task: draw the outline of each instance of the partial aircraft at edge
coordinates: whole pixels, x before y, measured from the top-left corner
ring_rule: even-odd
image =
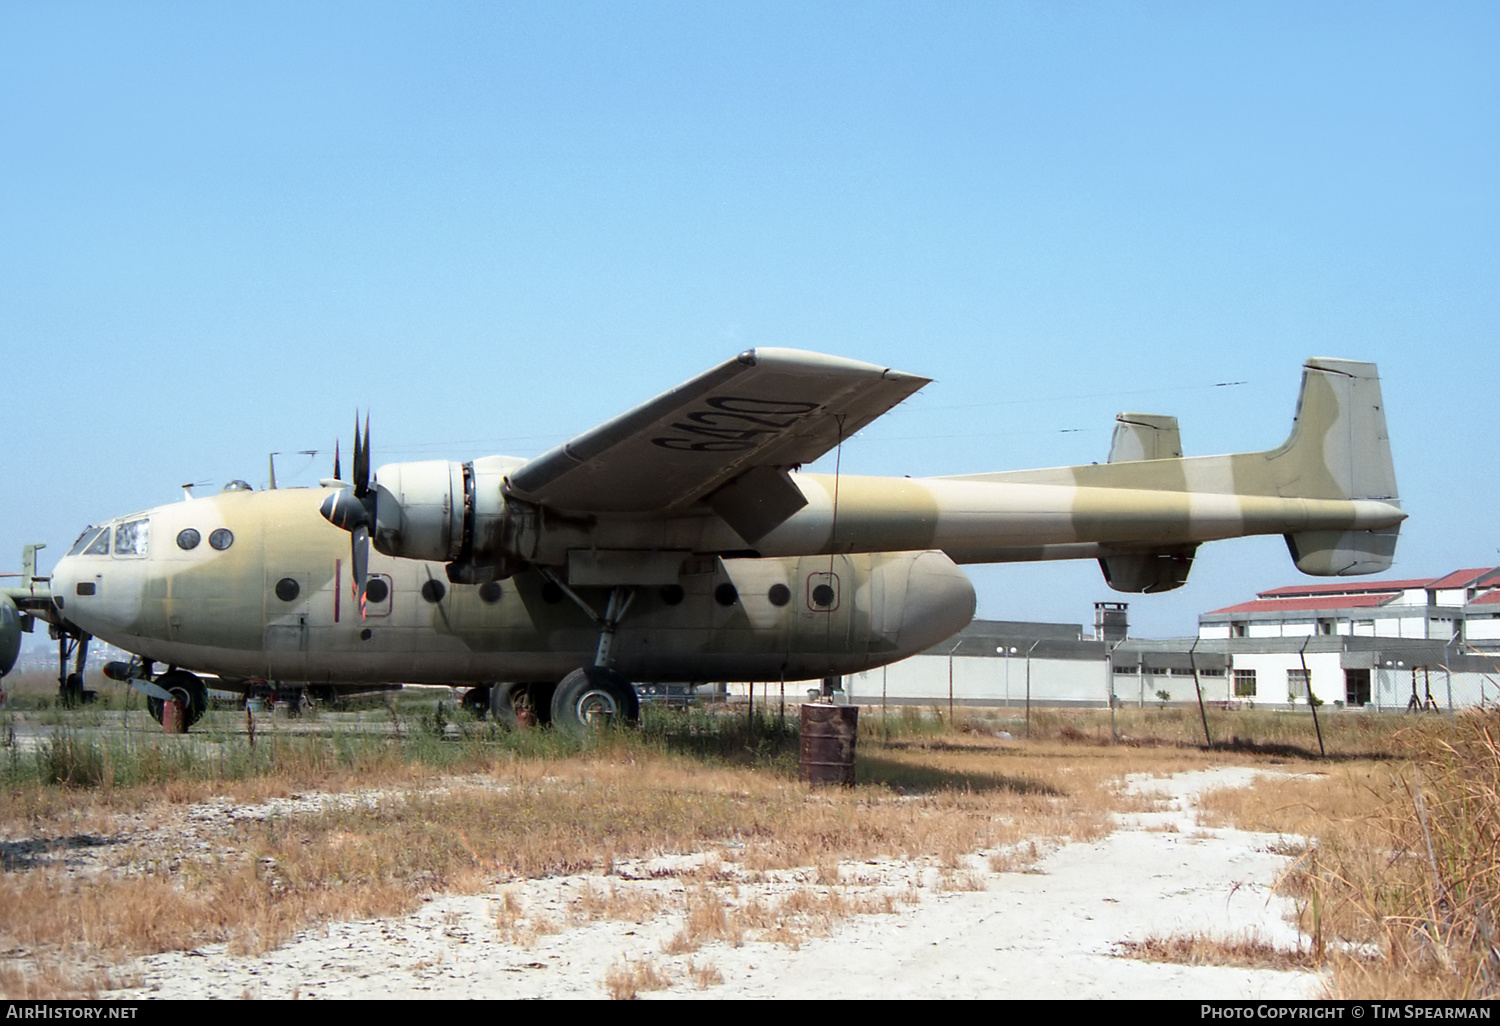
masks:
[[[927,379],[852,360],[779,348],[748,351],[532,460],[507,457],[387,464],[370,476],[369,425],[356,445],[351,482],[327,478],[318,489],[231,490],[124,516],[85,531],[51,574],[51,603],[37,611],[66,636],[97,637],[137,655],[127,674],[158,716],[166,698],[183,702],[190,723],[207,705],[202,672],[242,690],[266,682],[351,686],[398,681],[473,685],[502,722],[529,715],[565,726],[639,713],[633,682],[823,679],[869,669],[918,653],[959,631],[972,618],[976,599],[962,563],[1093,558],[1116,591],[1157,593],[1183,585],[1199,543],[1246,535],[1283,534],[1298,569],[1318,575],[1373,574],[1389,567],[1402,520],[1375,365],[1322,358],[1306,362],[1293,430],[1284,445],[1264,452],[1183,459],[1174,418],[1121,413],[1107,464],[918,479],[796,473],[921,388]]]

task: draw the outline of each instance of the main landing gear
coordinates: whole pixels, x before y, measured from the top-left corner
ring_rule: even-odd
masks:
[[[600,726],[635,724],[638,720],[640,712],[639,698],[632,683],[620,674],[603,666],[593,666],[573,671],[558,684],[551,700],[551,717],[556,728],[575,731]]]
[[[635,588],[613,587],[604,615],[599,614],[567,584],[544,570],[542,575],[576,603],[599,627],[600,635],[594,665],[574,670],[558,682],[501,683],[489,688],[488,707],[495,721],[511,728],[551,723],[555,729],[576,732],[600,726],[635,724],[639,720],[640,702],[632,682],[609,667],[615,632],[634,599]],[[479,689],[473,689],[464,698],[466,706],[472,696],[477,704]]]
[[[495,722],[511,729],[533,726],[543,726],[552,722],[552,699],[558,685],[550,682],[531,682],[527,683],[505,683],[494,685],[490,690],[490,710]]]
[[[487,706],[495,722],[510,729],[551,724],[556,730],[576,731],[603,726],[632,725],[639,721],[640,703],[635,688],[624,676],[608,668],[593,666],[575,670],[558,682],[501,683],[488,688]],[[482,689],[476,688],[466,693],[463,702],[470,709]],[[475,713],[482,715],[484,709],[478,708]]]
[[[58,702],[64,708],[75,708],[94,700],[97,693],[84,688],[84,672],[91,635],[68,625],[62,627],[52,626],[51,632],[58,642],[59,687]],[[70,657],[73,661],[73,671],[67,670]]]

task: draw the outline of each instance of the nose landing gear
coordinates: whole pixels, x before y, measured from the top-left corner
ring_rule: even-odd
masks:
[[[201,718],[208,708],[208,695],[206,686],[201,679],[194,674],[181,670],[171,670],[156,678],[156,686],[170,693],[179,706],[182,728],[184,732]],[[158,724],[164,724],[165,712],[165,700],[159,697],[147,695],[147,711]]]

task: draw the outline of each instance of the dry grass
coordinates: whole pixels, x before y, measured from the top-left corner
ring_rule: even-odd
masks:
[[[708,944],[764,940],[796,945],[853,916],[888,912],[921,899],[917,880],[895,895],[861,888],[849,868],[870,859],[927,860],[941,889],[981,889],[989,872],[1025,870],[1053,842],[1099,839],[1112,829],[1111,815],[1134,800],[1119,789],[1127,773],[1164,774],[1216,764],[1223,757],[1186,746],[1100,745],[1096,723],[1076,729],[1082,740],[1005,741],[985,729],[934,730],[924,719],[917,729],[861,737],[858,787],[810,790],[792,780],[778,735],[693,736],[690,746],[651,734],[608,736],[569,748],[538,730],[500,745],[483,738],[452,744],[408,730],[399,738],[367,740],[263,735],[253,755],[233,736],[220,737],[218,763],[156,737],[110,748],[96,787],[68,787],[16,774],[0,793],[0,947],[45,953],[48,964],[108,965],[130,956],[223,942],[236,952],[261,952],[318,923],[408,913],[432,892],[480,892],[506,880],[613,872],[620,863],[669,853],[718,852],[723,860],[669,873],[689,882],[677,897],[610,882],[579,887],[554,910],[530,910],[508,894],[497,903],[494,926],[502,937],[523,947],[566,925],[607,919],[643,923],[672,911],[685,920],[665,952],[688,955]],[[261,817],[189,814],[211,800],[237,812],[269,802],[359,788],[364,800],[328,802]],[[6,995],[86,995],[95,978],[86,972],[66,977],[0,977]],[[778,896],[739,897],[735,883],[803,871],[801,886]],[[616,966],[620,994],[652,990],[653,964]],[[62,766],[90,763],[87,750],[71,749]],[[752,754],[743,760],[713,753],[734,745]]]
[[[988,867],[992,873],[1018,872],[1034,872],[1034,867],[1044,854],[1043,850],[1034,840],[1020,844],[1010,845],[1000,851],[991,853],[987,858]]]
[[[1500,711],[1462,716],[1453,729],[1411,730],[1404,738],[1414,762],[1409,772],[1392,777],[1383,811],[1351,829],[1321,841],[1304,861],[1308,902],[1316,908],[1352,908],[1357,925],[1352,939],[1374,945],[1381,955],[1378,964],[1336,953],[1333,990],[1337,995],[1492,1000],[1500,996],[1500,748]]]
[[[670,976],[649,961],[625,958],[610,968],[605,977],[604,985],[612,1000],[635,1000],[641,991],[653,991],[667,989],[673,984]]]
[[[182,818],[191,806],[222,794],[241,807],[305,792],[295,776],[232,782],[221,790],[202,780],[77,792],[41,787],[6,795],[0,830],[36,846],[37,855],[7,859],[13,870],[0,880],[0,941],[8,947],[44,948],[106,963],[135,955],[223,942],[234,952],[259,953],[320,922],[411,912],[429,892],[478,892],[498,880],[607,871],[621,858],[710,849],[733,840],[739,874],[814,866],[817,881],[835,884],[840,860],[931,858],[947,870],[943,886],[956,890],[983,886],[965,859],[1030,837],[1095,837],[1107,829],[1109,795],[1118,766],[1112,760],[1090,770],[1051,758],[1025,769],[1023,756],[982,744],[935,751],[892,751],[900,789],[871,784],[849,791],[809,791],[792,781],[747,769],[713,768],[652,752],[608,753],[543,762],[504,757],[483,778],[443,779],[419,767],[399,766],[363,774],[360,783],[380,795],[292,815],[200,821],[183,830]],[[839,908],[839,898],[824,897],[820,911],[790,903],[720,913],[706,897],[691,904],[679,950],[690,951],[708,940],[733,942],[747,934],[794,943],[861,909]],[[579,916],[642,919],[661,913],[661,904],[614,889],[580,893],[574,908]],[[558,926],[559,919],[501,903],[495,922],[502,936],[524,947]],[[79,848],[71,839],[83,835],[104,841]]]
[[[1265,787],[1205,793],[1200,808],[1204,823],[1286,834],[1281,852],[1298,859],[1278,887],[1296,901],[1299,927],[1310,940],[1310,954],[1332,968],[1331,996],[1348,999],[1495,999],[1500,991],[1500,810],[1500,712],[1473,712],[1455,720],[1407,719],[1393,740],[1394,753],[1404,759],[1379,765],[1353,763]]]
[[[1120,956],[1144,961],[1201,966],[1225,966],[1283,971],[1316,970],[1322,961],[1311,950],[1287,951],[1255,936],[1247,936],[1225,939],[1193,936],[1151,937],[1139,942],[1122,942],[1118,945]]]
[[[12,965],[0,967],[0,993],[9,1000],[47,999],[63,993],[96,1001],[109,991],[134,986],[139,982],[132,974],[87,967],[60,965],[33,965],[24,967]]]
[[[588,881],[574,894],[570,904],[571,920],[576,923],[606,920],[623,921],[643,924],[656,918],[672,905],[667,897],[658,893],[634,888],[622,888],[613,883],[601,886]]]
[[[724,983],[724,978],[721,972],[711,963],[698,964],[690,959],[686,964],[685,968],[688,978],[692,980],[697,989],[703,990]]]
[[[437,783],[432,775],[408,768],[364,776],[381,795],[282,816],[184,821],[190,807],[213,796],[210,784],[193,781],[70,793],[47,787],[8,795],[4,834],[27,840],[8,845],[10,872],[0,879],[0,944],[41,948],[107,963],[135,955],[223,942],[235,952],[260,953],[319,922],[405,913],[432,892],[478,892],[498,880],[607,871],[621,858],[738,846],[736,872],[766,872],[811,865],[822,882],[838,881],[840,859],[929,857],[948,867],[1032,832],[1061,835],[1097,832],[1101,813],[1093,782],[1070,770],[1046,787],[952,790],[935,786],[922,796],[903,795],[879,786],[813,793],[790,781],[750,770],[708,769],[674,757],[636,753],[629,759],[595,756],[545,762],[501,760],[485,778]],[[660,904],[613,888],[579,893],[575,907],[579,916],[644,919],[659,913]],[[796,938],[825,929],[810,912],[776,908],[739,915],[757,933]],[[555,927],[559,918],[501,904],[495,923],[503,936],[525,946]],[[227,788],[237,808],[302,792],[296,780],[243,782]],[[737,926],[709,924],[690,928],[689,937],[732,939]],[[949,887],[975,886],[951,874]],[[706,898],[693,915],[711,915]],[[942,757],[983,760],[973,752]]]
[[[674,955],[696,952],[707,942],[722,942],[738,948],[744,941],[744,927],[730,914],[733,905],[714,889],[699,887],[689,889],[685,896],[686,912],[682,929],[661,947],[664,953]]]
[[[499,934],[507,943],[523,948],[533,947],[539,937],[559,932],[561,928],[555,921],[543,913],[529,913],[524,904],[512,890],[506,890],[495,908],[494,919]]]

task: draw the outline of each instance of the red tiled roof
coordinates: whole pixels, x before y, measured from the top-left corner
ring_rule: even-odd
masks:
[[[1208,612],[1202,615],[1249,613],[1273,613],[1329,609],[1370,608],[1379,606],[1399,596],[1399,591],[1372,594],[1319,596],[1313,597],[1266,599],[1252,601]]]
[[[1481,604],[1500,604],[1500,590],[1494,590],[1479,596],[1471,600],[1470,604],[1476,605]]]
[[[1342,581],[1338,583],[1301,585],[1283,587],[1257,593],[1260,598],[1287,598],[1297,596],[1328,595],[1332,594],[1353,595],[1374,592],[1388,592],[1427,587],[1432,579],[1431,578],[1405,580],[1357,582],[1353,581]]]
[[[1474,568],[1454,571],[1439,578],[1362,581],[1342,580],[1336,583],[1309,584],[1281,587],[1257,593],[1260,598],[1271,599],[1334,594],[1349,595],[1417,589],[1455,588],[1468,586],[1486,577],[1496,578],[1496,583],[1500,583],[1500,572],[1493,568]]]
[[[1459,570],[1436,580],[1427,585],[1428,588],[1438,588],[1449,589],[1469,586],[1492,571],[1492,567],[1483,567],[1473,569]]]

